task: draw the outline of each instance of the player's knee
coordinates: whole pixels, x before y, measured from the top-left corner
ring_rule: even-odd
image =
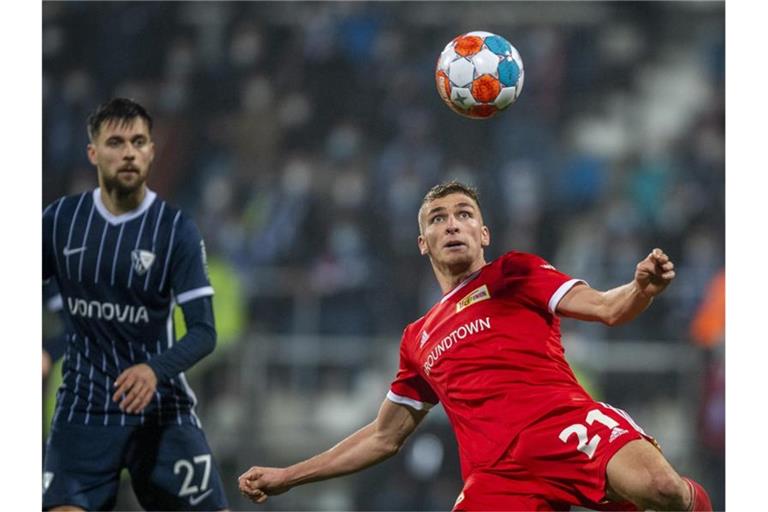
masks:
[[[649,484],[646,489],[644,506],[657,510],[683,510],[686,506],[686,484],[673,470],[653,470],[650,476]]]

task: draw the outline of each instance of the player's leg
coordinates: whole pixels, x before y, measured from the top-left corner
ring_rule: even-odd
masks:
[[[173,425],[145,427],[138,430],[131,442],[126,456],[135,494],[143,508],[150,510],[226,510],[228,507],[220,474],[202,430],[191,425]]]
[[[647,457],[658,456],[665,463],[659,451],[651,444],[647,435],[625,412],[603,403],[586,401],[550,411],[549,415],[525,428],[511,445],[509,456],[504,458],[524,467],[532,480],[547,488],[537,494],[596,510],[634,510],[648,508],[658,509],[660,504],[678,510],[684,510],[688,496],[683,494],[685,484],[669,466],[658,468],[649,463],[641,467],[649,467],[656,470],[645,475],[659,475],[655,480],[646,479],[626,470],[618,476],[616,470],[639,458],[628,446],[650,447],[656,453],[649,455],[643,451]],[[660,499],[649,500],[647,496],[653,489],[669,494],[667,501]],[[609,484],[609,475],[619,479],[613,487]],[[678,505],[673,506],[675,493],[678,493]],[[607,470],[608,464],[612,462],[611,471]],[[676,489],[673,484],[681,484]]]
[[[123,448],[129,436],[130,429],[125,427],[111,427],[64,424],[53,426],[46,448],[43,479],[43,510],[97,510],[112,509],[116,501]]]
[[[630,441],[616,452],[606,466],[607,494],[612,499],[627,499],[644,509],[663,510],[712,510],[706,491],[697,483],[689,479],[683,478],[674,470],[658,449],[645,439]]]

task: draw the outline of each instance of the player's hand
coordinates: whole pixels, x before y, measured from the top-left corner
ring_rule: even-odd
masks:
[[[149,404],[155,392],[157,384],[157,378],[154,371],[150,366],[145,363],[141,363],[130,367],[123,371],[118,377],[115,382],[116,389],[112,398],[114,402],[119,402],[119,406],[122,411],[129,413],[139,413]]]
[[[254,466],[238,477],[238,483],[241,494],[248,498],[252,501],[260,504],[265,502],[268,498],[268,496],[281,494],[290,490],[291,486],[287,483],[285,469],[281,468],[263,467]]]
[[[46,378],[50,372],[52,365],[52,359],[49,353],[44,349],[42,351],[42,378]]]
[[[635,275],[635,280],[641,292],[648,297],[654,297],[662,292],[671,282],[675,278],[674,265],[668,256],[660,248],[655,248],[646,258],[637,265]]]

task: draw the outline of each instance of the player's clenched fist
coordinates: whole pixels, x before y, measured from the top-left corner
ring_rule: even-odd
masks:
[[[648,297],[654,297],[663,291],[675,277],[674,266],[668,255],[658,248],[655,248],[646,258],[637,265],[635,275],[635,280],[641,292]]]
[[[286,474],[284,468],[258,467],[254,466],[238,477],[238,483],[241,494],[245,496],[256,503],[264,503],[270,495],[274,495],[281,494],[288,491],[291,487],[286,481]]]
[[[113,395],[113,401],[118,402],[120,409],[128,413],[139,413],[149,404],[156,390],[157,382],[157,378],[154,372],[150,366],[144,363],[141,363],[130,367],[123,371],[118,377],[115,382],[115,391]]]

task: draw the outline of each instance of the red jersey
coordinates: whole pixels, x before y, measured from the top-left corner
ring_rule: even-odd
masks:
[[[420,409],[427,409],[440,401],[451,422],[457,438],[464,479],[475,469],[491,467],[504,455],[514,438],[522,429],[560,405],[593,400],[579,384],[565,358],[561,342],[560,325],[555,309],[560,299],[580,281],[560,272],[539,256],[518,252],[510,252],[485,266],[451,291],[424,316],[406,327],[401,341],[399,369],[387,396],[391,401]]]

